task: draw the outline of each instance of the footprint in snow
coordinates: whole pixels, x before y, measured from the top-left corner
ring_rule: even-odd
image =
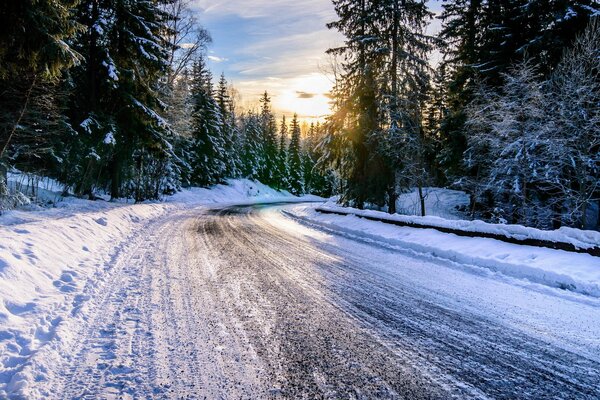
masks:
[[[99,224],[99,225],[106,226],[108,225],[107,219],[104,217],[100,217],[102,218],[95,219],[95,222]]]

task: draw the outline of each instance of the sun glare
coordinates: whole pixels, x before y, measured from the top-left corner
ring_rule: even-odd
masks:
[[[321,121],[330,113],[330,99],[326,96],[332,87],[332,80],[324,74],[314,73],[307,75],[292,79],[286,89],[281,92],[280,96],[274,99],[274,108],[278,109],[287,114],[297,113],[301,120],[310,122]]]

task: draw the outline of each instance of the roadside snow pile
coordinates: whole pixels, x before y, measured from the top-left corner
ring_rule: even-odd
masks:
[[[402,227],[364,219],[354,215],[323,214],[316,211],[316,206],[299,205],[283,212],[303,223],[373,242],[402,251],[414,251],[423,255],[451,261],[462,267],[479,267],[536,283],[568,290],[600,298],[600,258],[589,255],[538,247],[513,244],[486,238],[463,237],[430,229]],[[541,236],[545,239],[552,237],[560,239],[567,237],[572,241],[587,246],[598,246],[600,242],[600,234],[572,229],[562,230],[554,236]],[[441,226],[462,226],[471,221],[448,221],[433,217],[427,217],[427,223],[437,223]],[[512,226],[507,233],[523,235],[529,232],[529,228]],[[358,211],[329,204],[326,208],[341,211]],[[407,221],[424,220],[422,218],[395,216],[391,218],[407,219]],[[357,214],[375,215],[381,216],[381,212],[363,211]],[[496,227],[500,231],[506,227]]]
[[[0,215],[0,399],[15,393],[27,393],[27,385],[43,377],[29,376],[28,362],[34,355],[43,353],[45,358],[60,357],[61,347],[70,340],[69,335],[74,318],[85,318],[85,311],[91,295],[111,274],[112,262],[118,253],[135,241],[147,240],[150,223],[179,211],[199,206],[218,203],[235,204],[248,204],[264,202],[287,202],[317,200],[313,195],[299,198],[285,192],[278,192],[262,184],[246,180],[231,180],[229,186],[219,185],[211,189],[189,189],[168,198],[166,202],[134,204],[82,200],[69,197],[55,203],[53,208],[35,207],[29,211],[11,210]],[[57,188],[38,188],[37,193],[44,196],[58,195]]]
[[[173,202],[191,204],[208,204],[212,203],[227,204],[249,204],[259,202],[314,201],[321,201],[325,200],[317,196],[309,195],[303,196],[299,198],[286,191],[278,191],[270,187],[259,182],[246,179],[232,179],[227,181],[227,185],[215,185],[209,189],[203,188],[192,188],[186,189],[168,198],[167,202]]]
[[[81,294],[86,286],[91,285],[106,273],[105,267],[119,250],[120,246],[136,233],[148,221],[161,216],[170,206],[163,204],[120,205],[96,201],[96,210],[58,218],[54,212],[49,216],[43,212],[37,213],[37,221],[0,227],[0,398],[8,393],[22,390],[27,383],[35,381],[23,369],[25,362],[55,337],[66,316],[76,315],[88,299]]]
[[[427,187],[422,189],[425,199],[425,205],[426,215],[436,216],[448,219],[457,219],[461,218],[463,214],[460,210],[468,207],[470,201],[467,193],[461,191],[432,187]],[[416,189],[408,193],[404,193],[399,196],[396,202],[396,207],[399,214],[421,216],[420,199]]]
[[[434,216],[419,217],[395,214],[391,215],[380,211],[363,210],[347,207],[342,207],[332,202],[329,202],[318,208],[325,211],[348,213],[363,217],[368,217],[411,224],[458,230],[475,233],[486,233],[521,240],[530,239],[560,243],[568,243],[580,249],[588,249],[600,246],[600,232],[563,227],[557,230],[549,231],[526,227],[521,225],[507,225],[487,223],[479,220],[472,221],[464,220],[450,220]]]

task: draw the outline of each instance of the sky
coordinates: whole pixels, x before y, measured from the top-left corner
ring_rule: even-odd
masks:
[[[228,80],[239,92],[242,109],[256,107],[259,98],[266,89],[271,97],[274,111],[279,115],[284,114],[290,117],[295,111],[302,120],[310,122],[321,119],[329,113],[329,100],[326,95],[333,85],[329,59],[325,52],[329,48],[343,44],[343,37],[335,31],[327,29],[326,24],[337,19],[331,0],[193,0],[193,7],[198,20],[211,34],[213,42],[208,51],[209,65],[214,75],[219,76],[223,71]],[[429,2],[433,11],[438,11],[440,0]]]

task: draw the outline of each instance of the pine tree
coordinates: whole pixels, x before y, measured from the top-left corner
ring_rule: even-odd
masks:
[[[328,140],[329,144],[349,146],[347,151],[334,151],[327,154],[346,158],[332,162],[340,168],[340,174],[345,182],[341,200],[361,208],[368,202],[380,206],[387,204],[390,212],[394,211],[397,184],[395,168],[404,164],[401,157],[413,155],[408,151],[397,151],[398,145],[423,133],[421,127],[424,94],[428,81],[426,53],[430,50],[432,40],[423,33],[431,14],[421,1],[386,0],[377,2],[364,0],[341,0],[334,3],[339,20],[327,26],[337,29],[346,36],[345,46],[329,50],[330,54],[343,57],[343,69],[334,89],[335,103],[335,114],[329,119],[330,130],[346,137],[336,140]]]
[[[389,186],[387,181],[381,185],[382,178],[386,180],[381,167],[383,162],[370,138],[377,134],[380,129],[379,91],[376,84],[376,77],[383,65],[385,56],[381,49],[386,47],[377,27],[378,21],[377,4],[366,0],[340,0],[333,2],[339,19],[327,25],[331,29],[336,29],[346,36],[345,46],[328,50],[329,54],[344,59],[343,68],[334,88],[334,112],[329,121],[331,134],[340,137],[327,141],[331,145],[337,145],[346,147],[329,151],[331,165],[338,167],[341,176],[345,183],[341,195],[342,202],[362,209],[366,202],[381,204],[385,201],[385,192]]]
[[[0,129],[0,197],[7,196],[6,177],[10,159],[14,158],[15,152],[24,143],[36,143],[37,147],[29,149],[38,154],[33,157],[41,157],[40,149],[49,148],[56,138],[54,134],[39,135],[48,131],[41,131],[39,126],[56,125],[67,125],[57,105],[61,103],[62,89],[57,81],[68,68],[80,62],[81,56],[67,43],[82,28],[75,20],[72,13],[77,0],[26,2],[19,0],[8,0],[3,2],[0,14],[0,22],[3,28],[0,33]],[[59,133],[53,129],[48,132]],[[56,152],[50,152],[56,157]]]
[[[266,90],[260,100],[261,108],[261,123],[263,158],[263,163],[261,166],[258,178],[262,182],[268,185],[276,185],[277,183],[276,175],[277,161],[277,128],[275,118],[271,109],[271,100]]]
[[[214,97],[211,75],[207,68],[203,58],[199,58],[193,67],[192,79],[193,121],[194,149],[193,176],[193,182],[203,187],[222,182],[225,177],[227,168],[225,160],[226,155],[225,144],[223,137],[223,122],[218,103]]]
[[[290,173],[288,165],[287,143],[288,139],[288,128],[284,114],[280,125],[279,138],[279,142],[277,150],[277,156],[276,175],[275,180],[277,189],[290,190],[289,180],[288,178]]]
[[[161,5],[169,0],[149,1],[116,0],[112,1],[82,0],[77,13],[86,30],[76,41],[77,50],[85,57],[84,63],[73,70],[73,95],[69,109],[69,116],[78,133],[78,143],[74,145],[70,159],[75,176],[69,179],[76,187],[77,194],[91,194],[94,187],[109,188],[112,197],[131,196],[138,200],[160,197],[162,183],[145,179],[146,175],[158,176],[156,171],[168,169],[168,165],[174,156],[168,137],[169,125],[160,115],[163,105],[159,98],[159,89],[167,68],[168,44],[164,36],[167,31],[166,23],[170,16],[161,10]]]
[[[291,136],[288,151],[288,160],[290,172],[289,176],[290,190],[292,194],[299,195],[305,192],[305,187],[303,165],[302,160],[301,137],[301,131],[297,115],[295,114],[291,123],[290,129],[291,131]]]
[[[229,92],[229,87],[224,74],[222,74],[219,81],[216,95],[216,99],[222,118],[223,123],[222,128],[222,134],[224,142],[224,148],[226,167],[225,176],[233,178],[240,176],[240,168],[241,162],[238,153],[238,132],[234,104]]]
[[[242,160],[242,175],[249,179],[258,179],[261,169],[264,164],[264,152],[262,136],[261,116],[251,111],[242,117],[241,128],[243,135]]]
[[[305,191],[308,193],[313,193],[315,189],[316,175],[315,166],[314,151],[316,144],[316,129],[314,123],[311,123],[308,129],[305,137],[301,144],[302,152],[303,178],[305,185]]]
[[[440,134],[443,147],[439,160],[449,178],[458,177],[463,173],[460,162],[467,143],[464,124],[466,120],[465,107],[472,101],[475,82],[480,80],[499,90],[503,84],[503,76],[513,64],[528,60],[540,65],[539,70],[543,77],[548,77],[559,61],[563,52],[572,42],[578,33],[583,30],[592,16],[600,13],[600,6],[596,0],[448,0],[443,3],[444,10],[441,16],[443,26],[440,36],[444,43],[442,50],[444,57],[443,65],[447,81],[447,112],[440,124]],[[469,173],[476,174],[476,170]]]

